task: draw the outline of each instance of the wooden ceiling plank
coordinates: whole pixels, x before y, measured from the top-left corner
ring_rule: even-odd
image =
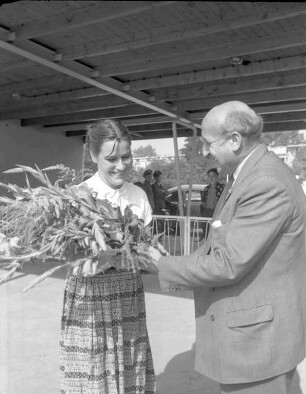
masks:
[[[28,119],[20,121],[22,126],[31,126],[35,124],[48,124],[48,130],[60,131],[73,130],[79,128],[84,129],[87,124],[81,124],[67,125],[52,127],[52,123],[57,124],[62,122],[62,116],[58,117],[52,117]],[[280,113],[262,114],[264,124],[271,123],[275,123],[293,121],[306,120],[306,109],[305,111],[285,112]],[[127,126],[146,125],[150,125],[162,123],[170,123],[173,121],[169,118],[164,116],[155,116],[140,118],[142,117],[132,117],[136,115],[130,108],[129,112],[132,118],[121,120],[123,124]],[[94,114],[93,118],[99,119],[104,116],[107,118],[113,117],[121,118],[125,116],[123,112],[121,115],[118,111],[122,110],[122,112],[127,110],[124,106],[122,108],[98,111],[88,111],[88,113],[92,112]],[[71,121],[80,121],[84,120],[87,112],[80,115],[79,119],[76,114],[71,116],[73,117],[65,116],[64,120],[68,123]],[[197,116],[200,122],[202,120],[200,116]],[[202,117],[206,114],[205,113],[201,113]],[[107,111],[112,111],[113,115],[111,112],[107,113]],[[84,119],[82,119],[83,115]]]
[[[272,91],[254,92],[250,92],[231,95],[221,96],[217,96],[209,98],[189,100],[173,103],[179,110],[191,111],[204,109],[209,109],[215,106],[223,103],[227,101],[237,100],[245,102],[251,106],[258,105],[266,103],[273,103],[289,101],[294,101],[306,99],[306,86],[301,88],[291,89],[281,91],[279,90]]]
[[[265,126],[263,130],[264,133],[269,132],[286,131],[290,131],[306,129],[306,122],[300,121],[296,122],[286,122],[274,123],[270,123]],[[166,135],[170,138],[172,138],[171,132],[173,128],[169,127],[170,128],[166,128],[159,130],[160,129],[154,130],[149,130],[143,129],[141,132],[142,136],[146,139],[148,134],[150,139],[161,138]],[[186,129],[183,128],[178,130],[182,131],[181,132],[180,136],[186,137]],[[200,129],[196,132],[200,135]],[[140,133],[138,130],[137,133]]]
[[[298,73],[292,73],[288,75],[278,74],[269,74],[269,76],[260,76],[245,80],[244,78],[228,82],[215,84],[210,83],[210,84],[193,85],[192,87],[178,87],[164,90],[150,91],[157,101],[161,100],[170,101],[182,100],[191,98],[206,97],[206,98],[220,95],[235,94],[260,91],[261,92],[268,90],[280,89],[306,86],[306,70],[302,70]]]
[[[28,126],[40,124],[47,125],[51,125],[65,123],[84,121],[91,121],[96,120],[100,118],[117,118],[133,116],[147,115],[154,114],[154,111],[148,109],[144,107],[132,105],[128,105],[120,107],[96,110],[90,110],[76,113],[72,113],[65,115],[47,116],[34,118],[22,119],[22,126]]]
[[[28,97],[24,97],[21,93],[21,98],[17,101],[13,101],[13,99],[10,101],[6,99],[2,100],[0,95],[0,112],[11,111],[12,107],[12,104],[14,104],[14,111],[25,110],[30,110],[50,104],[64,102],[72,100],[105,96],[113,96],[100,89],[93,87],[88,88],[84,88],[66,91],[58,93],[54,93],[39,95],[30,98]],[[0,87],[0,93],[2,95],[1,88],[1,84]],[[19,92],[21,90],[16,90]]]
[[[163,116],[153,115],[151,116],[147,116],[143,118],[139,117],[131,117],[131,119],[123,119],[123,116],[120,117],[123,124],[127,126],[138,125],[151,125],[155,123],[172,123],[172,121],[169,117]],[[73,124],[66,124],[54,126],[51,123],[50,125],[46,124],[42,130],[58,131],[79,130],[77,129],[83,130],[92,122],[82,123],[78,123],[77,121]],[[21,120],[21,126],[32,126],[31,119]],[[39,125],[43,124],[42,122],[38,123]],[[32,119],[35,121],[36,118]]]
[[[20,60],[17,62],[18,61],[13,61],[8,63],[2,64],[0,67],[0,73],[2,74],[8,71],[12,72],[11,71],[25,68],[34,66],[33,65],[33,62],[29,60]]]
[[[250,107],[258,114],[262,116],[266,114],[279,114],[291,112],[301,112],[299,111],[306,112],[306,101],[301,102],[277,103],[276,104],[272,103],[268,105],[254,105]],[[190,119],[197,122],[201,122],[203,118],[207,113],[210,108],[206,108],[208,109],[201,110],[193,113],[189,115]]]
[[[84,44],[81,44],[68,47],[60,48],[60,52],[68,59],[80,59],[84,57],[89,57],[115,53],[157,45],[205,36],[211,34],[219,33],[248,26],[253,26],[265,22],[270,22],[284,18],[290,18],[302,15],[306,13],[306,4],[297,4],[294,6],[276,6],[272,11],[263,6],[257,6],[251,15],[249,13],[238,18],[235,14],[227,14],[223,17],[219,17],[219,21],[206,26],[210,22],[202,18],[198,22],[193,21],[189,25],[180,23],[162,28],[152,28],[146,38],[138,38],[131,40],[126,38],[120,42],[117,40],[112,42],[108,41],[95,41]]]
[[[121,121],[127,126],[138,125],[143,125],[156,123],[160,123],[167,122],[171,123],[173,121],[169,118],[164,116],[151,116],[153,117],[137,118],[125,120]]]
[[[105,59],[104,63],[96,67],[102,76],[107,77],[118,75],[126,75],[138,72],[143,72],[180,66],[206,62],[230,58],[236,56],[241,56],[287,48],[294,47],[306,44],[306,29],[302,31],[287,33],[286,34],[270,36],[255,40],[245,40],[238,42],[233,42],[226,45],[217,46],[195,51],[187,51],[182,53],[153,58],[149,56],[135,56],[132,51],[128,57],[120,58],[113,58]]]
[[[11,27],[10,30],[16,34],[16,40],[22,40],[31,39],[47,35],[68,31],[72,29],[77,29],[94,24],[100,23],[138,14],[139,13],[162,7],[176,3],[176,1],[111,1],[89,7],[80,9],[74,11],[70,11],[37,21],[32,22],[21,25]]]
[[[306,120],[306,111],[302,111],[298,112],[289,113],[291,112],[284,113],[268,114],[266,114],[262,115],[265,124],[270,123],[280,122],[297,121],[302,120]]]
[[[0,120],[9,119],[15,119],[13,118],[21,119],[21,118],[25,119],[29,118],[47,116],[65,114],[78,112],[96,109],[100,109],[124,106],[128,104],[128,101],[117,96],[113,95],[108,95],[106,96],[89,98],[85,99],[74,100],[66,101],[64,106],[62,103],[55,103],[51,104],[43,105],[37,108],[32,108],[34,107],[19,109],[14,108],[9,111],[4,111],[0,108]]]
[[[298,121],[294,122],[286,122],[274,123],[270,123],[266,124],[263,131],[266,132],[286,131],[301,130],[306,128],[306,122],[302,121]]]
[[[251,63],[246,66],[242,65],[225,67],[214,69],[176,74],[129,81],[128,83],[131,89],[136,90],[142,90],[190,84],[235,78],[239,78],[245,76],[250,76],[254,75],[279,72],[293,70],[298,70],[306,68],[306,55],[299,55],[301,56],[286,57],[279,59]]]
[[[133,140],[140,140],[144,139],[145,140],[154,139],[173,138],[173,133],[172,128],[168,128],[170,129],[161,130],[153,132],[147,132],[143,131],[141,134],[141,137],[134,137]],[[181,128],[183,129],[177,129],[177,137],[185,137],[189,134],[192,135],[191,133],[191,129]],[[198,135],[200,135],[200,131],[198,131]]]
[[[28,79],[16,82],[12,82],[4,84],[0,84],[0,91],[1,95],[4,94],[16,92],[21,92],[25,91],[26,92],[32,89],[36,89],[52,85],[56,85],[58,84],[64,86],[65,82],[71,81],[71,77],[61,74],[56,74],[48,75],[41,77]]]

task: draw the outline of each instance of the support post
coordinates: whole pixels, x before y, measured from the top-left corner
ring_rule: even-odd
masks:
[[[181,185],[180,176],[179,156],[178,149],[177,136],[177,132],[176,121],[172,121],[172,128],[174,144],[175,161],[176,171],[178,186],[178,196],[179,206],[180,216],[184,216],[184,212],[183,201]]]
[[[187,213],[187,218],[185,232],[186,232],[185,249],[185,254],[190,254],[191,247],[190,243],[191,241],[191,237],[190,237],[192,229],[191,228],[191,221],[190,219],[191,209],[192,187],[193,181],[194,165],[196,153],[196,143],[197,131],[195,127],[192,127],[193,133],[193,139],[192,152],[190,164],[189,187],[188,192]]]
[[[192,181],[194,170],[194,165],[196,153],[196,145],[197,131],[195,127],[192,127],[193,131],[193,139],[192,152],[190,164],[190,168],[189,185],[188,199],[187,208],[187,217],[189,217],[190,216],[191,208],[192,187]]]

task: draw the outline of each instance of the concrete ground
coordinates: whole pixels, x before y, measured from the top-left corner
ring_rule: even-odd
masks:
[[[27,293],[21,293],[22,288],[51,265],[47,263],[43,268],[38,265],[29,265],[25,268],[24,273],[18,273],[11,281],[0,286],[0,394],[59,394],[58,349],[59,333],[65,271],[58,273]],[[160,293],[157,278],[152,275],[144,275],[144,282],[146,293],[147,321],[157,379],[159,394],[219,394],[219,386],[211,380],[193,371],[194,355],[195,327],[193,307],[193,297],[192,292],[183,292],[174,296]],[[306,359],[299,366],[294,378],[294,383],[291,394],[306,394]],[[1,276],[5,271],[0,271]]]

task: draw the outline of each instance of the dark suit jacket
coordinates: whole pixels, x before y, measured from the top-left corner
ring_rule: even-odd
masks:
[[[166,195],[168,195],[169,194],[167,190],[160,184],[154,183],[152,186],[154,201],[155,206],[155,210],[156,214],[160,215],[164,214],[163,209],[165,209],[167,208],[166,199]]]
[[[196,323],[196,370],[221,383],[243,383],[265,379],[287,372],[296,366],[305,356],[305,291],[306,287],[305,232],[305,195],[290,169],[273,153],[268,151],[265,145],[259,145],[245,163],[222,209],[217,205],[211,231],[211,236],[207,244],[188,256],[170,257],[162,257],[159,264],[159,276],[162,289],[166,291],[179,288],[194,288]]]
[[[155,211],[155,206],[153,192],[152,186],[149,182],[145,181],[144,181],[142,185],[143,190],[146,192],[153,214]]]

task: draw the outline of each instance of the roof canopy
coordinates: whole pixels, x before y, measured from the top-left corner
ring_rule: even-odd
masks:
[[[178,120],[177,136],[188,136],[193,134],[188,126],[193,125],[198,128],[202,118],[211,107],[228,100],[242,100],[264,116],[265,131],[297,130],[305,128],[306,106],[306,2],[222,2],[194,1],[19,1],[3,4],[0,9],[0,120],[19,119],[23,126],[38,125],[67,132],[67,136],[83,135],[88,124],[100,118],[114,118],[122,120],[128,127],[135,139],[162,138],[172,136],[171,121]]]

